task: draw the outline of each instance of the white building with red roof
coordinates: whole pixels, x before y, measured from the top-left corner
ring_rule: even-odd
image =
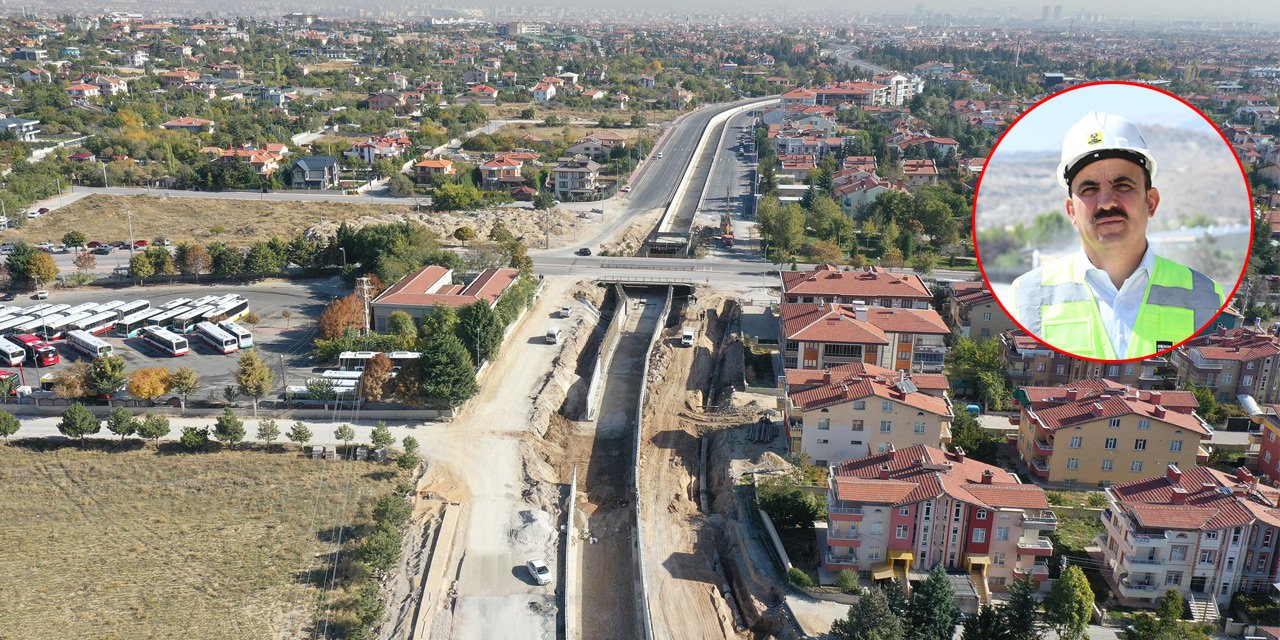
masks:
[[[1212,390],[1220,402],[1238,403],[1237,395],[1249,394],[1259,403],[1280,402],[1280,356],[1280,337],[1249,327],[1233,329],[1219,328],[1207,334],[1196,337],[1173,352],[1171,361],[1178,373],[1180,386],[1193,385],[1204,386]]]
[[[185,130],[196,134],[213,131],[215,125],[215,121],[188,116],[178,118],[168,121],[160,125],[164,129],[172,129]]]
[[[1195,413],[1198,403],[1190,391],[1143,391],[1106,379],[1089,379],[1055,387],[1023,387],[1014,394],[1022,406],[1017,444],[1020,457],[1034,475],[1048,482],[1066,485],[1106,486],[1143,478],[1171,463],[1188,469],[1208,460],[1208,452],[1200,447],[1201,441],[1209,442],[1214,430]]]
[[[934,295],[919,276],[914,274],[894,274],[874,265],[860,270],[841,270],[838,266],[830,264],[819,264],[810,271],[780,271],[783,302],[818,304],[830,303],[902,308],[929,309]]]
[[[912,565],[925,572],[940,564],[948,569],[967,572],[981,601],[988,603],[990,591],[1003,591],[1015,580],[1028,577],[1039,583],[1048,578],[1047,558],[1053,553],[1052,543],[1040,533],[1056,529],[1057,521],[1040,486],[1021,484],[1016,475],[999,468],[967,458],[962,450],[950,452],[931,446],[915,446],[848,461],[833,467],[828,482],[826,547],[822,563],[828,571],[854,570],[876,581],[898,577],[904,584]]]
[[[780,346],[786,368],[821,369],[856,362],[876,365],[893,370],[934,373],[941,372],[946,351],[944,341],[950,331],[937,312],[930,309],[887,308],[836,304],[797,304],[785,303],[780,306],[783,339]]]
[[[429,265],[414,273],[407,275],[383,292],[370,303],[373,330],[381,332],[386,330],[386,319],[393,311],[405,311],[418,322],[436,306],[460,307],[483,301],[494,307],[500,297],[519,277],[519,270],[508,268],[494,268],[486,269],[465,285],[453,283],[453,270],[441,266]]]
[[[947,395],[948,382],[941,374],[905,374],[873,365],[856,363],[820,370],[789,369],[786,374],[786,424],[792,451],[807,453],[817,466],[826,466],[846,460],[916,445],[936,446],[951,442],[952,403]]]
[[[1272,592],[1272,584],[1280,580],[1280,511],[1277,507],[1280,491],[1260,484],[1257,478],[1241,467],[1233,475],[1205,467],[1185,469],[1170,463],[1161,475],[1118,484],[1105,491],[1110,506],[1100,515],[1105,528],[1102,538],[1104,576],[1123,605],[1151,607],[1169,589],[1180,590],[1189,601],[1212,605],[1225,605],[1236,592]]]

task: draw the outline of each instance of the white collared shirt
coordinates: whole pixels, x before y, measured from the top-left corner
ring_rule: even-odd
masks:
[[[1083,251],[1076,252],[1073,259],[1077,261],[1077,268],[1085,273],[1085,279],[1097,302],[1101,318],[1117,358],[1124,358],[1136,321],[1155,262],[1150,243],[1135,271],[1124,281],[1118,290],[1114,285],[1110,277],[1105,271],[1094,266]]]

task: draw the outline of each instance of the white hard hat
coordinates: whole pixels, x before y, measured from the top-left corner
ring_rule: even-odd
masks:
[[[1057,170],[1057,180],[1062,187],[1070,192],[1070,180],[1084,167],[1096,160],[1118,157],[1128,159],[1145,168],[1150,178],[1154,179],[1156,172],[1156,162],[1137,126],[1128,120],[1118,115],[1095,111],[1089,113],[1070,128],[1064,137],[1061,152],[1061,160]]]

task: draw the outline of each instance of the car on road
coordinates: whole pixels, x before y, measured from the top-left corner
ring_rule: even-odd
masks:
[[[0,301],[10,301],[15,300],[16,294],[12,291],[7,291],[0,297]]]
[[[50,212],[50,209],[41,207],[43,208],[38,208],[38,213],[42,215]]]
[[[91,249],[95,249],[103,245],[102,243],[97,241],[91,241],[86,244],[87,248]]]
[[[30,219],[34,219],[40,216],[41,214],[37,211],[29,211],[27,214],[27,218]]]
[[[143,247],[148,246],[149,242],[147,240],[139,239],[134,242],[134,246],[139,247]]]
[[[537,584],[542,585],[550,584],[552,577],[551,571],[543,559],[535,558],[527,561],[526,567],[530,574]]]
[[[102,245],[95,248],[90,252],[95,255],[109,255],[112,251],[112,247],[108,245]]]
[[[658,152],[655,156],[656,159],[661,159],[663,158],[663,154],[662,152]]]
[[[49,294],[47,290],[42,289],[36,291],[32,297],[38,300],[43,300],[48,298]]]
[[[590,249],[586,247],[582,247],[575,251],[575,254],[581,256],[589,256],[593,254]]]
[[[626,186],[621,187],[620,192],[625,193],[629,193],[631,190],[631,186],[629,185],[624,185]]]

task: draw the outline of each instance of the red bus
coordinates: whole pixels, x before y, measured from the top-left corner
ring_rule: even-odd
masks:
[[[27,359],[38,366],[50,366],[60,363],[60,357],[58,351],[52,346],[33,334],[18,334],[7,336],[7,339],[23,349],[26,353]]]

